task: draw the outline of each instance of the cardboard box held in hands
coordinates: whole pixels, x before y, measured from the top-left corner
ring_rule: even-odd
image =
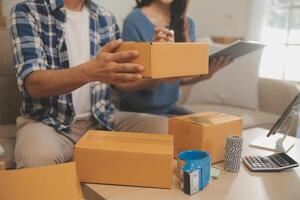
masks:
[[[109,132],[101,131],[88,131],[75,146],[74,151],[74,159],[76,163],[78,174],[81,182],[110,184],[136,186],[162,188],[171,188],[172,184],[173,154],[173,136],[167,135],[132,133]]]
[[[176,157],[181,152],[185,150],[198,150],[207,151],[210,155],[212,159],[212,163],[218,162],[224,160],[226,140],[227,136],[240,136],[242,132],[243,126],[243,122],[242,118],[227,114],[223,113],[207,112],[202,113],[189,115],[176,117],[169,119],[169,134],[174,135],[174,153]]]
[[[158,42],[150,43],[125,42],[116,50],[119,52],[130,50],[136,50],[139,52],[139,56],[131,62],[143,65],[144,69],[143,77],[148,78],[158,79],[163,78],[168,78],[190,76],[195,76],[204,74],[208,74],[208,44],[200,43],[156,43]]]

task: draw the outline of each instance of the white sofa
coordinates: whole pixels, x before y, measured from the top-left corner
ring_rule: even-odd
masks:
[[[259,78],[258,93],[259,109],[256,110],[254,109],[245,108],[238,106],[222,104],[217,104],[208,102],[206,103],[188,103],[187,100],[189,97],[191,92],[191,88],[198,86],[188,86],[183,87],[182,97],[179,104],[195,112],[212,111],[227,113],[243,117],[244,123],[244,129],[247,129],[255,127],[267,128],[267,129],[271,128],[276,121],[287,106],[296,95],[298,93],[298,89],[295,84],[286,81],[276,80],[264,78]]]
[[[256,110],[243,108],[233,105],[230,106],[225,103],[214,104],[211,102],[201,103],[199,99],[197,103],[198,98],[194,91],[197,87],[201,87],[207,83],[201,83],[197,84],[192,87],[187,87],[183,88],[183,94],[180,103],[196,112],[207,111],[215,111],[231,113],[237,115],[242,116],[244,119],[245,128],[256,127],[254,126],[267,127],[274,123],[282,111],[297,92],[296,86],[288,82],[265,79],[259,79],[259,82],[256,87],[258,88],[258,97],[259,109]],[[1,46],[0,51],[0,143],[4,148],[6,152],[6,156],[3,158],[6,162],[6,168],[14,168],[14,150],[16,129],[15,120],[18,115],[18,113],[20,102],[20,97],[17,90],[14,68],[12,62],[12,57],[8,34],[6,30],[0,30],[0,42]],[[224,92],[227,94],[231,92],[230,88]],[[198,94],[204,94],[200,90]],[[225,80],[231,77],[224,77]]]
[[[244,120],[244,129],[255,127],[269,128],[273,125],[290,102],[296,95],[299,91],[296,84],[286,81],[276,80],[259,77],[259,69],[261,61],[262,51],[257,51],[247,55],[236,60],[231,64],[215,74],[210,80],[204,81],[191,86],[185,86],[182,90],[182,96],[180,102],[181,105],[195,112],[212,111],[229,113],[234,115],[241,116]],[[208,40],[204,41],[209,43],[210,53],[213,53],[225,46],[213,43]]]

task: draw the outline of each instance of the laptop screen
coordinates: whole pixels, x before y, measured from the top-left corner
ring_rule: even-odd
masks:
[[[300,133],[297,132],[300,132],[298,125],[298,120],[300,105],[300,94],[299,92],[296,96],[288,106],[277,121],[274,125],[270,130],[267,136],[268,137],[274,134],[279,131],[281,131],[279,130],[285,126],[286,126],[287,130],[291,129],[297,125],[298,129],[296,134],[300,134]]]

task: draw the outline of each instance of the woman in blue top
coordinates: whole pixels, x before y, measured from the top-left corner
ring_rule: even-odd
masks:
[[[186,16],[186,11],[188,6],[189,0],[137,0],[137,6],[125,19],[123,27],[123,41],[129,41],[148,42],[157,40],[171,42],[175,40],[175,42],[196,42],[196,30],[194,21],[189,17]],[[191,84],[208,79],[216,72],[231,62],[231,58],[221,58],[210,63],[210,73],[204,76],[164,80],[153,80],[145,79],[133,84],[129,84],[122,86],[117,86],[124,92],[120,92],[120,109],[126,111],[139,112],[164,115],[180,115],[192,113],[190,111],[176,106],[180,93],[180,86],[182,85]],[[165,33],[169,33],[164,29],[169,29],[175,35]]]

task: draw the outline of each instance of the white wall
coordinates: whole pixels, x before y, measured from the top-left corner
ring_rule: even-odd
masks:
[[[189,11],[190,15],[193,17],[197,24],[198,36],[230,36],[245,37],[248,27],[250,4],[250,0],[191,0],[191,3]]]
[[[211,35],[218,36],[234,36],[245,37],[248,29],[249,20],[250,0],[191,0],[191,3],[189,11],[190,15],[195,19],[197,25],[198,35],[202,37]],[[120,25],[125,17],[135,5],[134,0],[94,0],[99,3],[108,9],[112,11],[117,18]],[[4,8],[4,13],[7,14],[10,6],[22,0],[3,0]]]
[[[261,35],[264,24],[265,26],[266,21],[265,21],[267,13],[268,13],[269,4],[271,0],[252,0],[250,4],[249,21],[249,27],[248,32],[246,38],[249,40],[261,41]]]

